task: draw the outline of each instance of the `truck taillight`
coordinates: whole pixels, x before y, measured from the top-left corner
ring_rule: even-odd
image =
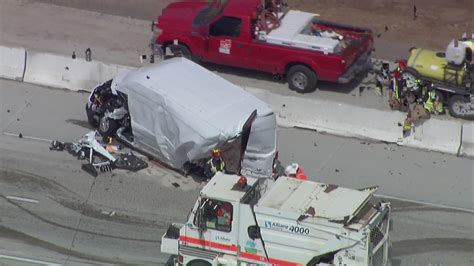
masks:
[[[184,260],[184,259],[182,255],[178,255],[178,263],[182,264]]]

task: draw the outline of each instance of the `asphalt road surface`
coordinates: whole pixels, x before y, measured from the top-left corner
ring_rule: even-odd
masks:
[[[184,222],[203,184],[154,164],[138,173],[117,170],[94,178],[79,169],[81,162],[66,153],[48,151],[49,139],[75,141],[88,131],[84,110],[86,94],[46,88],[12,81],[0,80],[0,234],[0,263],[11,265],[59,264],[74,265],[89,263],[109,264],[164,264],[170,256],[160,253],[160,238],[170,222]],[[391,234],[393,244],[391,250],[393,265],[472,265],[474,250],[472,191],[472,160],[377,143],[363,143],[359,140],[339,138],[299,129],[279,129],[280,157],[284,163],[298,160],[312,179],[357,188],[372,185],[380,185],[380,193],[413,200],[421,200],[435,204],[422,204],[392,199],[394,228]],[[413,165],[405,169],[402,176],[393,168],[404,163],[408,159]],[[433,176],[421,185],[415,179],[427,177],[426,172]],[[441,180],[458,180],[445,187]],[[458,208],[443,208],[436,205],[446,205]],[[417,197],[417,191],[425,198]]]

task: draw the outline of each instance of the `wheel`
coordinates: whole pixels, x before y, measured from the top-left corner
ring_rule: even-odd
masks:
[[[417,83],[418,77],[415,71],[411,71],[408,69],[402,73],[402,77],[405,81],[407,83],[405,83],[407,88],[414,88]]]
[[[455,95],[450,98],[448,105],[448,107],[450,115],[456,118],[460,118],[464,119],[473,120],[474,118],[474,103],[471,103],[466,96],[460,95]]]
[[[316,88],[317,80],[317,76],[312,70],[305,66],[301,65],[293,65],[289,70],[287,74],[287,79],[290,89],[295,91],[299,93],[306,93],[314,91]]]
[[[97,118],[96,115],[91,109],[87,103],[85,109],[86,109],[86,113],[89,125],[93,128],[97,128],[98,124]]]
[[[119,122],[116,120],[108,118],[104,116],[101,119],[100,118],[98,130],[104,139],[106,139],[115,135],[116,132],[119,128]]]
[[[194,260],[190,262],[186,265],[191,266],[211,266],[212,264],[206,261],[202,260]]]

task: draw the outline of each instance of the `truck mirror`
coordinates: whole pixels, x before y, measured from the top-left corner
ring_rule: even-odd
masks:
[[[470,47],[466,47],[466,53],[465,58],[468,63],[470,63],[472,60],[472,49]]]
[[[258,226],[254,225],[253,226],[249,226],[248,228],[248,232],[249,238],[253,239],[252,240],[261,238],[260,230]]]

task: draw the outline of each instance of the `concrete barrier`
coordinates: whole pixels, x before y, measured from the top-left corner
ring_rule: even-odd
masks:
[[[405,114],[399,112],[385,111],[360,107],[342,103],[315,99],[308,99],[300,97],[278,95],[264,90],[252,88],[245,88],[250,92],[262,100],[268,103],[277,114],[277,118],[279,126],[298,127],[313,129],[318,131],[343,136],[377,140],[388,142],[397,143],[402,136],[402,129],[397,124],[403,121]]]
[[[462,127],[462,137],[461,146],[459,151],[459,155],[463,156],[467,156],[474,157],[474,122],[469,122],[471,123],[464,123]]]
[[[399,144],[411,147],[447,153],[454,154],[458,154],[461,143],[462,126],[462,122],[456,121],[440,120],[432,117],[431,119],[425,121],[421,124],[414,126],[410,135],[402,140]]]
[[[66,88],[72,90],[90,90],[96,85],[103,82],[108,79],[112,78],[121,72],[129,70],[133,68],[116,65],[110,65],[95,61],[88,62],[83,59],[78,58],[74,59],[64,56],[45,53],[28,52],[28,57],[24,79],[24,82],[59,88]]]
[[[0,78],[10,79],[20,81],[22,82],[25,69],[26,52],[24,48],[13,48],[0,46]]]
[[[453,154],[458,154],[461,145],[462,123],[458,121],[441,120],[434,118],[425,121],[421,124],[414,126],[409,136],[403,137],[401,124],[406,116],[405,112],[387,111],[365,108],[342,103],[328,101],[316,99],[308,99],[300,97],[278,95],[264,90],[253,88],[245,88],[250,92],[262,100],[268,103],[277,114],[277,118],[279,126],[306,128],[335,135],[382,141],[405,146]],[[468,137],[463,139],[464,146],[461,150],[464,155],[472,154],[474,147],[474,127],[470,123],[463,131]]]

